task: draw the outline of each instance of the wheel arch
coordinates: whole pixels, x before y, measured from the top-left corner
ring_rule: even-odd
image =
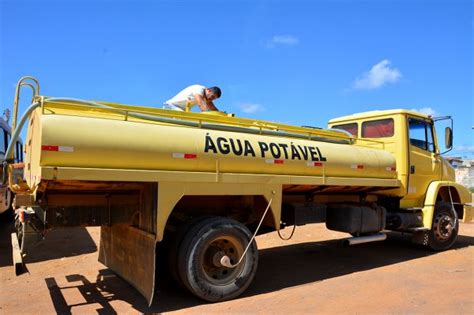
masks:
[[[274,229],[278,229],[281,215],[281,209],[282,189],[281,185],[269,184],[268,185],[256,184],[190,183],[174,183],[166,182],[158,184],[157,223],[157,241],[163,240],[166,229],[173,225],[173,219],[185,221],[187,216],[212,215],[218,215],[232,218],[242,223],[248,223],[256,220],[258,222],[271,199],[271,206],[263,224]],[[240,212],[236,209],[229,213],[228,205],[234,205],[234,207],[241,205],[251,205],[255,205],[251,209],[247,207]],[[246,216],[247,214],[248,218],[240,217],[241,215]]]
[[[457,213],[458,217],[464,221],[471,219],[471,210],[464,206],[464,205],[470,202],[470,195],[468,190],[463,186],[457,183],[446,181],[433,181],[428,187],[424,202],[423,210],[423,226],[427,228],[431,229],[436,202],[454,202],[454,207]]]

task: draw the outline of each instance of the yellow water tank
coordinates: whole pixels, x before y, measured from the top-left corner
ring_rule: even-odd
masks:
[[[85,109],[69,104],[46,103],[32,114],[32,126],[28,138],[32,140],[27,150],[40,152],[31,152],[27,162],[42,166],[123,169],[162,170],[178,171],[293,175],[374,178],[396,179],[395,157],[390,153],[380,149],[373,149],[352,144],[348,141],[317,141],[278,135],[241,132],[234,126],[242,126],[242,119],[230,117],[218,124],[223,128],[205,128],[206,115],[193,113],[180,113],[180,122],[188,117],[203,117],[197,127],[139,119],[129,116],[130,107],[115,106],[115,112],[91,108]],[[167,111],[154,109],[152,112],[158,117]]]

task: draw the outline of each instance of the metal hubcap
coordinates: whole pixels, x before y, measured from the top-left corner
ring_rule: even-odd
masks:
[[[446,214],[440,214],[435,218],[434,225],[434,230],[436,238],[440,240],[444,241],[450,238],[452,235],[454,227],[454,222],[452,218],[448,215]]]
[[[232,281],[241,271],[243,264],[240,265],[235,268],[228,268],[221,265],[220,261],[223,256],[228,256],[230,260],[231,264],[235,264],[243,253],[243,247],[236,239],[229,237],[225,238],[214,239],[207,247],[204,253],[203,260],[203,268],[204,274],[209,282],[218,285],[224,285]]]

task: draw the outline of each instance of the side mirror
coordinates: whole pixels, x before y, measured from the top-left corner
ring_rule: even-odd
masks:
[[[445,146],[447,150],[450,150],[452,147],[453,140],[453,136],[452,129],[450,127],[446,127],[445,130]]]

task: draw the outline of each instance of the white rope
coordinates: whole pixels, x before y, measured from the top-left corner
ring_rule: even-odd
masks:
[[[259,223],[254,233],[245,250],[238,262],[235,264],[230,263],[230,258],[226,255],[223,256],[220,260],[221,265],[222,265],[229,268],[234,268],[239,265],[242,261],[256,236],[267,213],[273,200],[275,192],[273,190],[272,193],[272,197],[271,197]]]

